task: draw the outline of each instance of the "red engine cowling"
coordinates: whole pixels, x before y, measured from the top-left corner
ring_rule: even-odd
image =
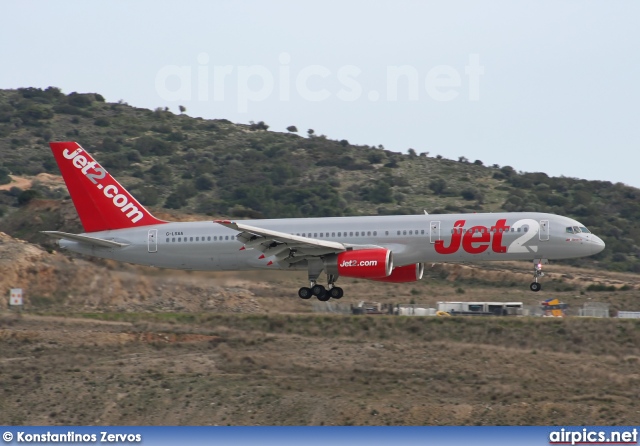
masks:
[[[385,282],[398,283],[413,282],[421,279],[423,275],[424,271],[424,264],[420,263],[415,263],[417,264],[412,264],[394,268],[392,272],[389,276],[381,278],[375,278],[371,280]]]
[[[393,262],[391,250],[386,249],[364,249],[360,250],[355,250],[339,253],[336,257],[336,263],[337,273],[341,276],[354,278],[373,279],[379,279],[384,278],[390,275],[393,269]]]

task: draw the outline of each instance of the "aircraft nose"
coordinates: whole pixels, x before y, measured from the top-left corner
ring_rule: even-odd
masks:
[[[600,253],[605,248],[605,244],[603,240],[598,237],[594,235],[593,234],[591,238],[590,236],[591,251],[592,255]]]

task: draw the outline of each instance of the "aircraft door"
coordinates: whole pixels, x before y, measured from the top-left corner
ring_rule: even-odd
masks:
[[[157,234],[158,230],[156,229],[150,229],[148,232],[148,252],[151,253],[156,253],[157,251]]]
[[[550,236],[549,227],[549,220],[541,220],[540,222],[540,226],[539,237],[540,241],[548,241]]]
[[[440,240],[440,221],[431,221],[430,224],[430,243],[434,244],[437,240]]]

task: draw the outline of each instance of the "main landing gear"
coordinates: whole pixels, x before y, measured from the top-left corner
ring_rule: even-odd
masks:
[[[544,276],[544,274],[542,271],[542,264],[547,264],[549,260],[543,259],[534,259],[534,282],[531,283],[530,286],[531,291],[536,292],[541,291],[542,285],[538,282],[538,278]]]
[[[335,286],[335,282],[339,276],[327,273],[328,287],[326,288],[322,285],[317,283],[318,278],[323,269],[323,265],[321,261],[316,262],[312,261],[309,261],[309,278],[310,286],[300,288],[298,292],[298,296],[303,299],[310,299],[313,295],[320,301],[326,302],[332,298],[335,299],[343,298],[344,292],[341,287]]]
[[[343,289],[332,284],[330,284],[328,289],[323,286],[312,281],[310,284],[310,287],[304,287],[300,288],[298,292],[298,296],[303,299],[310,299],[313,295],[320,301],[327,301],[332,298],[335,299],[339,299],[343,297],[344,293]]]

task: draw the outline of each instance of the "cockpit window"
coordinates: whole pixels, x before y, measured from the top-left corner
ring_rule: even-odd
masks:
[[[590,233],[590,232],[586,227],[582,226],[578,227],[579,226],[574,226],[572,227],[566,227],[566,232],[571,234],[586,233]]]

